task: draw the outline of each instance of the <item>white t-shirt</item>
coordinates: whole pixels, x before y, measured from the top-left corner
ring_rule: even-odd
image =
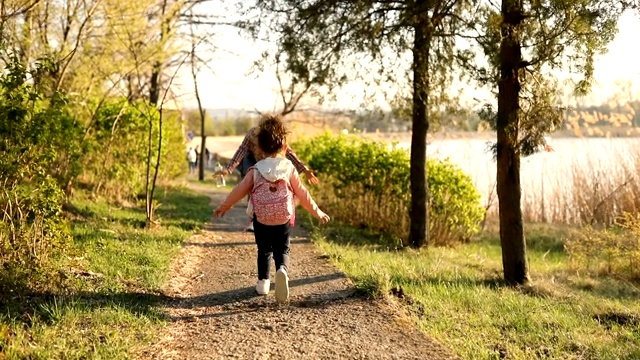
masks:
[[[197,158],[197,154],[195,150],[191,149],[188,153],[188,157],[187,157],[189,162],[196,162]]]

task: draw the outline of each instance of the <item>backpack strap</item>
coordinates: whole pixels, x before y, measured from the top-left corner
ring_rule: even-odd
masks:
[[[258,180],[258,175],[260,175],[258,169],[254,166],[253,166],[249,168],[252,169],[253,169],[253,183],[254,181],[253,187],[251,191],[253,193],[254,190],[257,182]]]

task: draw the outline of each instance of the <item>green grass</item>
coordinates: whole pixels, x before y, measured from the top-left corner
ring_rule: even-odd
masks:
[[[390,241],[376,235],[334,224],[314,231],[313,239],[353,281],[362,292],[376,296],[403,293],[402,303],[417,325],[427,334],[449,347],[464,359],[640,359],[640,290],[637,285],[609,278],[577,274],[570,270],[562,245],[562,239],[571,236],[573,230],[533,225],[527,226],[528,255],[533,283],[532,287],[516,288],[504,286],[502,281],[501,252],[497,236],[490,233],[470,244],[454,248],[430,248],[418,251],[409,249],[397,250]]]
[[[158,309],[159,302],[165,299],[158,291],[165,280],[171,261],[179,251],[181,243],[208,220],[211,214],[208,198],[185,189],[173,188],[158,192],[159,207],[155,212],[162,226],[150,230],[144,229],[145,218],[144,205],[128,208],[113,207],[103,200],[90,200],[83,192],[74,198],[68,210],[74,240],[66,259],[60,259],[59,263],[63,276],[67,278],[64,288],[45,294],[33,294],[10,301],[0,315],[0,359],[126,359],[131,351],[150,339],[164,321],[163,315]]]

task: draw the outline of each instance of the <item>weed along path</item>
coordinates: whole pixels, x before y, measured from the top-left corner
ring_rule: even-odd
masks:
[[[184,244],[183,250],[173,266],[172,276],[165,289],[169,299],[165,309],[171,319],[152,345],[135,352],[135,357],[141,359],[455,359],[453,352],[425,336],[388,302],[371,300],[360,297],[349,280],[319,252],[309,240],[304,230],[296,226],[292,238],[291,268],[289,272],[291,290],[290,303],[281,305],[276,304],[273,289],[267,297],[257,295],[254,289],[256,278],[256,250],[253,234],[241,231],[246,224],[245,205],[243,200],[223,218],[213,220],[203,233],[194,236]],[[195,186],[196,190],[207,193],[216,205],[224,198],[226,192]],[[272,265],[272,282],[275,276]]]

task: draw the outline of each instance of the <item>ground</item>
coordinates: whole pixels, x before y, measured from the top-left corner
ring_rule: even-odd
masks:
[[[393,300],[373,300],[362,297],[347,278],[311,242],[306,231],[296,225],[293,234],[290,272],[291,295],[289,304],[279,305],[275,303],[273,288],[274,271],[272,270],[272,290],[267,297],[255,294],[256,270],[255,246],[253,234],[241,231],[247,222],[244,200],[238,204],[222,219],[213,219],[203,232],[194,236],[184,244],[181,254],[174,263],[171,276],[164,289],[170,300],[164,308],[170,319],[155,343],[137,352],[136,357],[140,359],[456,359],[452,351],[430,339],[414,327]],[[221,202],[227,192],[201,188],[196,188],[212,197],[212,206]]]

